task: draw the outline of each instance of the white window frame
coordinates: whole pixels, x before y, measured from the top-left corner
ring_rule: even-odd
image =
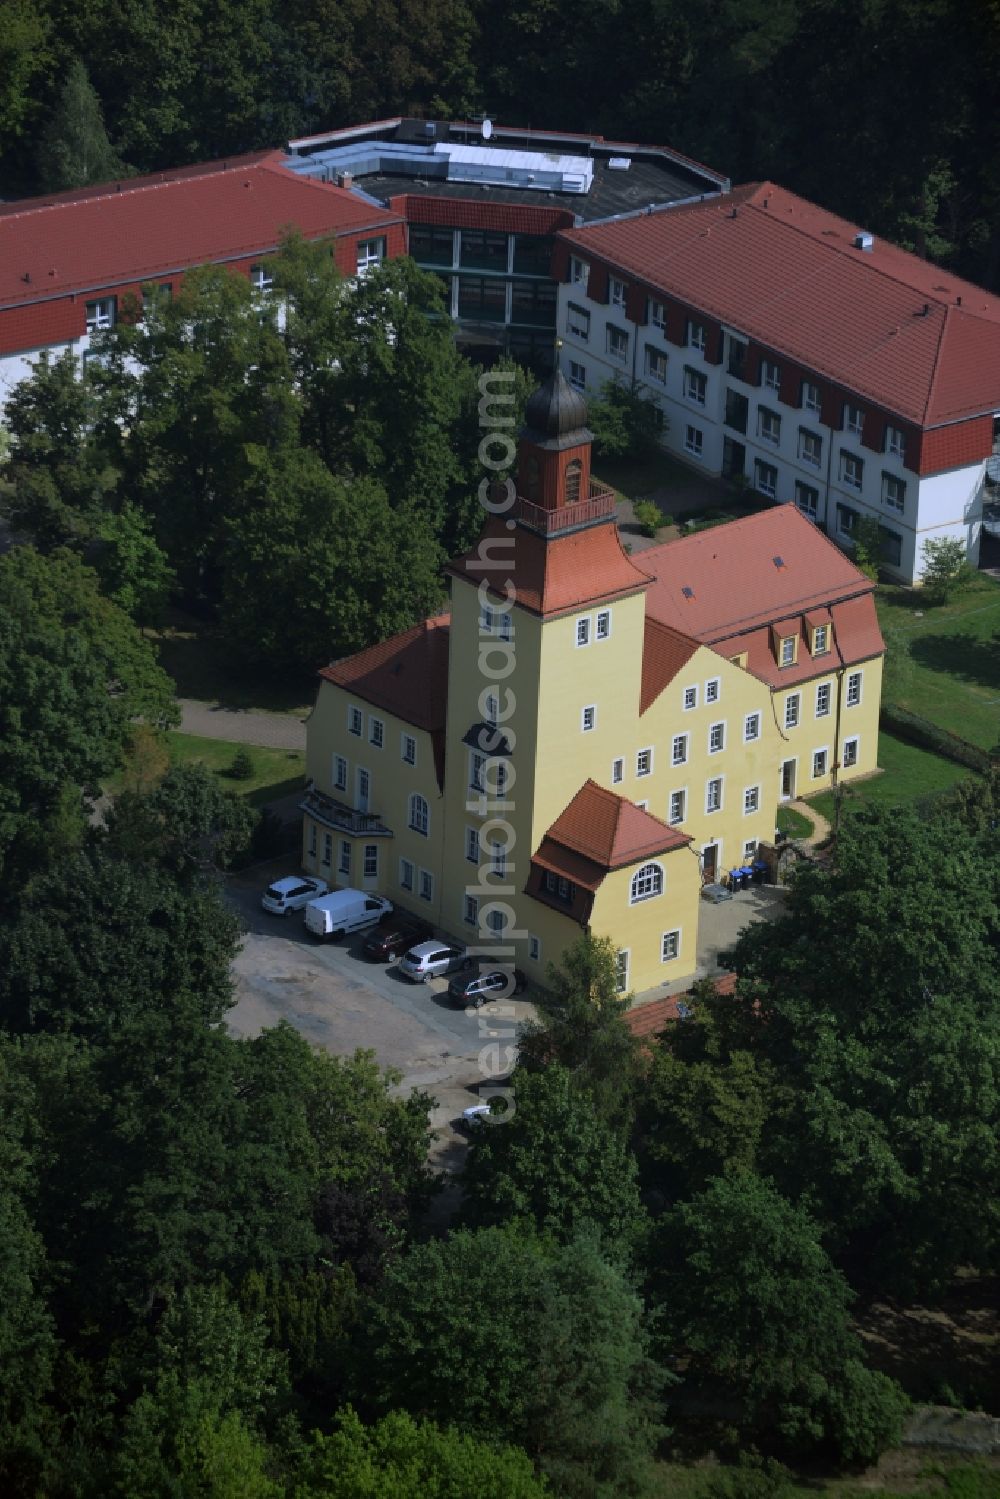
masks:
[[[743,743],[751,743],[760,739],[762,730],[762,715],[759,710],[755,710],[745,716],[743,735]],[[751,733],[751,726],[754,727]]]
[[[777,466],[759,458],[754,459],[754,488],[760,493],[771,499],[776,498],[778,475]]]
[[[684,687],[682,697],[682,706],[685,711],[690,711],[697,708],[698,704],[698,685]]]
[[[850,402],[845,402],[843,407],[842,420],[842,429],[859,437],[863,436],[864,418],[864,410]]]
[[[815,486],[807,485],[804,481],[795,480],[795,502],[799,511],[814,521],[818,518],[819,500],[819,491]]]
[[[623,309],[626,305],[627,288],[625,281],[618,277],[609,274],[608,285],[608,295],[609,305]]]
[[[662,896],[666,889],[665,872],[661,863],[654,860],[643,864],[631,878],[629,904],[634,905]]]
[[[666,331],[666,305],[662,302],[649,298],[648,303],[648,318],[650,325],[662,332]]]
[[[862,492],[864,479],[864,459],[850,451],[843,450],[840,455],[840,483],[856,492]]]
[[[381,749],[384,747],[384,732],[385,728],[384,721],[374,715],[369,715],[369,743],[374,747]]]
[[[586,286],[589,278],[589,263],[575,256],[570,256],[570,284]]]
[[[478,898],[466,893],[463,898],[463,904],[462,915],[463,923],[478,929],[479,919],[479,903]]]
[[[590,324],[590,311],[576,303],[567,302],[566,331],[568,335],[583,342],[589,342]]]
[[[702,408],[706,407],[707,389],[707,377],[704,373],[685,365],[683,389],[684,398],[691,403]]]
[[[419,791],[409,794],[407,806],[407,825],[409,830],[415,832],[424,837],[429,837],[430,817],[430,808],[426,798]]]
[[[798,727],[801,721],[801,695],[798,691],[788,695],[785,700],[784,715],[784,726],[786,730]]]
[[[829,716],[832,710],[832,684],[830,680],[816,685],[815,699],[814,718],[821,718]]]
[[[589,616],[584,616],[576,620],[575,629],[575,643],[578,648],[588,646],[591,640],[591,621]]]
[[[705,815],[712,815],[723,810],[724,804],[724,776],[713,777],[706,781],[705,802]],[[713,787],[718,787],[718,801],[716,805],[711,805]]]
[[[721,697],[721,677],[714,677],[706,680],[704,700],[706,704],[711,704],[719,702]]]
[[[582,708],[581,713],[581,732],[592,732],[596,727],[596,705],[592,704]]]
[[[465,856],[467,862],[471,862],[478,867],[480,862],[480,845],[478,828],[466,825]]]
[[[624,778],[624,757],[617,757],[612,761],[611,779],[612,785],[621,784]]]
[[[263,295],[273,289],[274,281],[272,267],[267,263],[251,265],[250,276],[250,281],[255,290]]]
[[[661,937],[661,962],[668,962],[676,960],[680,956],[681,940],[681,929],[675,929],[663,933]]]
[[[795,636],[787,636],[780,639],[780,659],[779,666],[786,667],[796,664]]]
[[[349,839],[340,839],[338,850],[338,874],[350,877],[352,858],[352,845]]]
[[[750,864],[756,859],[758,846],[758,839],[749,839],[744,841],[743,852],[743,861],[744,865]]]
[[[764,406],[758,406],[757,434],[760,439],[776,447],[780,446],[781,430],[781,415]]]
[[[801,409],[817,414],[821,413],[822,400],[819,386],[809,380],[803,380],[801,390]]]
[[[885,429],[884,449],[886,453],[905,462],[906,446],[906,436],[904,431],[888,423]]]
[[[333,757],[333,786],[335,790],[347,791],[349,776],[349,763],[345,757],[335,753]]]
[[[822,465],[822,436],[809,429],[800,427],[798,437],[798,454],[799,460],[816,469],[820,469]]]
[[[611,630],[612,617],[610,609],[605,609],[597,612],[595,619],[595,637],[597,641],[602,641],[611,637]]]
[[[573,389],[585,394],[587,387],[586,367],[577,361],[569,361],[569,383]]]
[[[332,868],[333,842],[333,836],[331,832],[325,831],[323,835],[323,851],[321,859],[321,867]]]
[[[529,958],[533,961],[537,962],[541,961],[541,951],[542,951],[540,938],[536,935],[529,933],[528,939],[529,951]]]
[[[688,759],[689,737],[687,733],[672,736],[671,753],[671,765],[677,766],[686,764]],[[681,749],[678,756],[678,745]]]
[[[829,625],[816,625],[813,634],[813,656],[819,656],[828,654],[830,650],[829,635]]]
[[[348,732],[355,737],[363,737],[364,717],[361,709],[353,705],[349,705],[347,711],[347,722]]]
[[[607,323],[606,328],[606,351],[608,358],[624,365],[628,362],[629,348],[629,334],[627,330],[623,329],[612,323]]]
[[[653,747],[649,746],[637,751],[636,756],[636,776],[641,778],[652,774],[654,754]]]
[[[775,392],[780,392],[781,382],[781,369],[779,364],[766,358],[762,358],[760,368],[760,382],[762,387]]]
[[[702,430],[690,424],[686,424],[685,445],[685,451],[696,458],[702,458],[704,454],[704,435]]]
[[[856,767],[859,762],[860,754],[860,736],[855,735],[847,738],[843,741],[842,758],[842,768],[847,769]],[[848,764],[847,756],[849,747],[854,750],[854,759]]]
[[[401,857],[399,861],[399,886],[404,890],[412,892],[415,886],[415,867],[412,861]]]
[[[819,779],[825,776],[829,773],[829,747],[825,746],[814,750],[812,754],[811,767],[811,779]],[[822,768],[817,772],[816,765],[817,759],[822,755],[823,763]]]
[[[645,373],[647,378],[661,385],[666,387],[668,371],[668,354],[648,344],[645,347]]]
[[[845,701],[845,707],[854,707],[861,705],[862,697],[863,674],[860,670],[848,674],[846,682]]]
[[[667,807],[668,817],[667,815],[668,826],[678,826],[686,820],[688,791],[686,787],[673,790],[669,795]],[[675,798],[680,798],[680,815],[675,817],[673,804]]]
[[[706,330],[704,324],[689,318],[686,323],[685,340],[685,345],[701,353],[705,353],[706,345]]]
[[[368,843],[363,845],[363,879],[378,879],[379,867],[379,851],[377,843]]]
[[[895,513],[901,515],[905,513],[906,481],[895,475],[883,472],[882,477],[881,496],[883,504]]]
[[[386,255],[386,240],[384,236],[359,241],[357,245],[356,263],[358,276],[363,276],[383,261]]]
[[[433,903],[434,893],[434,876],[431,872],[421,867],[418,871],[418,898]]]
[[[616,980],[616,993],[627,993],[629,989],[630,955],[630,948],[617,951],[615,960]]]
[[[117,320],[117,298],[113,296],[107,296],[90,301],[85,304],[85,323],[86,333],[91,334],[108,330],[114,327]]]
[[[411,766],[416,766],[417,760],[417,742],[415,736],[402,732],[400,744],[401,761]]]
[[[758,814],[760,810],[760,784],[755,784],[744,788],[743,816]]]
[[[726,721],[718,721],[710,725],[708,736],[708,755],[723,753],[725,749],[726,729]]]

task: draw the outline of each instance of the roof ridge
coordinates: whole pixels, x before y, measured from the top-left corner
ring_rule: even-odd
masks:
[[[24,206],[19,208],[11,204],[3,216],[8,222],[33,214],[78,206],[84,203],[102,202],[109,199],[116,200],[131,194],[166,188],[226,173],[234,169],[250,171],[274,165],[272,158],[283,154],[276,148],[269,148],[263,151],[175,168],[166,168],[159,172],[142,174],[137,177],[122,176],[83,188],[19,200]]]

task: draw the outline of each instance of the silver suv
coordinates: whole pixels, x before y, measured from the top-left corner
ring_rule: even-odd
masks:
[[[399,970],[411,979],[418,982],[445,975],[466,966],[469,961],[464,947],[448,944],[440,940],[431,940],[419,944],[409,949],[399,963]]]

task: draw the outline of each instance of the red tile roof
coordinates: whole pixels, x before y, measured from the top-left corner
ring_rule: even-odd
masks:
[[[639,563],[654,576],[647,597],[647,614],[702,643],[716,643],[770,621],[809,612],[836,599],[873,594],[874,584],[820,531],[792,505],[783,505],[653,547],[640,554]]]
[[[772,643],[770,626],[766,626],[717,642],[715,649],[726,657],[747,653],[747,671],[775,688],[785,688],[836,670],[842,665],[854,665],[880,655],[885,649],[872,597],[867,594],[835,604],[830,611],[822,611],[833,623],[833,632],[830,651],[819,658],[809,655],[809,642],[799,614],[778,623],[778,637],[796,635],[799,641],[796,663],[787,667],[779,666]]]
[[[769,349],[913,422],[932,426],[1000,408],[1000,298],[878,238],[868,252],[853,246],[859,228],[771,183],[745,185],[708,201],[566,231],[560,237],[584,253],[588,251],[650,287],[739,330]]]
[[[649,580],[625,552],[614,520],[547,538],[518,524],[511,532],[506,521],[498,516],[491,518],[476,549],[451,562],[445,570],[456,577],[493,584],[497,595],[504,597],[504,585],[508,578],[516,591],[517,604],[545,617],[570,612],[586,604],[606,601],[647,588]],[[485,564],[481,554],[484,540],[495,544]],[[503,559],[502,569],[497,567],[497,559]]]
[[[443,614],[427,620],[394,637],[321,669],[320,677],[344,688],[365,701],[395,715],[404,721],[434,734],[443,734],[446,722],[450,615]]]
[[[341,188],[304,179],[282,166],[282,152],[272,151],[41,198],[6,204],[0,214],[0,308],[41,301],[52,297],[150,279],[206,262],[233,260],[275,249],[286,226],[296,225],[306,237],[331,236],[398,223],[400,217]]]
[[[699,648],[699,643],[690,637],[647,615],[645,620],[641,682],[640,715],[644,713]]]
[[[606,871],[627,866],[647,857],[684,847],[691,839],[628,800],[588,779],[548,830],[544,842],[557,844]]]
[[[624,1017],[625,1022],[634,1037],[657,1036],[664,1030],[668,1022],[678,1019],[678,1004],[687,1001],[690,990],[677,995],[666,996],[632,1008]],[[725,973],[716,980],[716,990],[720,996],[732,995],[735,991],[737,977],[735,973]]]

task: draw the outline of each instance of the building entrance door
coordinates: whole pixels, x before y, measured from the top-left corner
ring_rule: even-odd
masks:
[[[783,762],[781,768],[781,800],[785,801],[793,799],[795,795],[795,779],[796,763],[795,759],[790,759]]]
[[[369,809],[370,785],[370,779],[369,774],[366,770],[359,768],[357,772],[356,810],[363,813],[367,813]]]
[[[706,846],[703,851],[703,881],[710,884],[716,880],[718,872],[718,845],[713,843]]]

